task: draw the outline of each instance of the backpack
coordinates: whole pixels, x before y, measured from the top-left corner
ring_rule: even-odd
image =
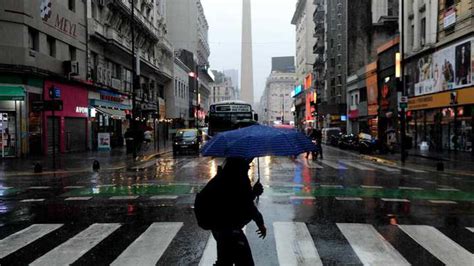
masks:
[[[217,219],[216,208],[218,208],[217,204],[218,200],[215,199],[218,197],[218,191],[219,183],[218,185],[219,178],[219,174],[212,179],[205,186],[196,196],[194,206],[194,210],[196,219],[199,227],[205,230],[211,230],[216,227]]]

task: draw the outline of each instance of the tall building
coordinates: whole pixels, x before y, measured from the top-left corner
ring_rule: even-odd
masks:
[[[240,99],[251,104],[254,104],[253,63],[252,38],[251,6],[251,0],[243,0],[242,25],[242,43],[241,66],[241,95]]]
[[[189,107],[190,116],[194,118],[194,123],[198,123],[202,125],[209,106],[210,84],[213,80],[209,67],[209,63],[210,49],[208,39],[209,26],[200,0],[166,0],[166,8],[168,31],[168,35],[171,42],[176,51],[186,51],[186,61],[193,57],[193,66],[188,66],[192,72],[192,83],[189,88],[190,109]],[[192,53],[191,58],[187,52]]]
[[[313,19],[313,14],[315,11],[315,5],[312,0],[298,0],[294,14],[291,23],[295,25],[296,35],[296,55],[295,59],[296,67],[296,73],[299,83],[302,84],[307,75],[313,72],[312,67],[315,56],[313,53],[313,46],[315,42],[315,27]]]
[[[228,69],[223,71],[224,75],[225,75],[231,79],[232,83],[233,86],[237,89],[241,88],[240,87],[239,71],[236,69]]]
[[[267,79],[264,91],[260,100],[260,121],[266,125],[285,124],[289,124],[294,125],[293,104],[292,94],[296,80],[296,74],[294,71],[294,57],[274,57],[272,60],[272,71]]]
[[[296,55],[295,59],[296,69],[296,76],[297,80],[296,84],[296,88],[303,88],[301,93],[295,93],[295,115],[296,125],[298,128],[302,128],[313,125],[314,121],[311,115],[311,111],[309,105],[309,100],[314,97],[310,96],[314,93],[313,78],[313,67],[315,56],[313,52],[313,46],[315,42],[315,28],[313,18],[316,6],[312,0],[298,0],[294,14],[291,23],[295,25],[296,37]]]

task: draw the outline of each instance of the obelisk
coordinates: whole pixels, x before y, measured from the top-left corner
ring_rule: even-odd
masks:
[[[253,105],[254,103],[253,76],[253,63],[252,40],[252,35],[251,12],[251,0],[243,0],[242,25],[242,40],[241,63],[241,100],[242,100]]]

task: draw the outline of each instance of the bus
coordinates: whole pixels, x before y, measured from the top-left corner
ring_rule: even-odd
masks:
[[[221,132],[257,124],[258,119],[258,115],[254,111],[251,105],[245,102],[236,100],[230,101],[224,101],[216,103],[210,105],[209,111],[209,115],[206,119],[208,124],[208,135],[212,137]]]

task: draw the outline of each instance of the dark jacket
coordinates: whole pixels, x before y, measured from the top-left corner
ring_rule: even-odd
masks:
[[[211,186],[215,186],[217,188],[216,199],[215,220],[216,230],[225,229],[241,229],[252,220],[254,220],[258,226],[264,225],[263,217],[254,204],[255,195],[252,189],[251,183],[247,174],[248,169],[238,169],[228,166],[223,169],[214,179],[210,181]]]

